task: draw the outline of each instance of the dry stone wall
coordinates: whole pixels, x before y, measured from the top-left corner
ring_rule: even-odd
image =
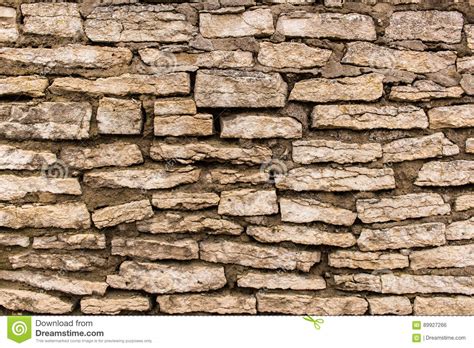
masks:
[[[193,313],[235,314],[404,315],[474,315],[474,293],[474,11],[469,2],[426,1],[414,0],[345,2],[341,0],[230,0],[182,1],[96,0],[53,2],[2,0],[0,8],[0,313],[91,314],[170,314]]]

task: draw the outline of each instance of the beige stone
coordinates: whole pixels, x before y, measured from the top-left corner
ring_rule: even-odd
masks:
[[[457,72],[462,74],[465,73],[474,73],[474,56],[465,56],[467,57],[458,58],[457,61]]]
[[[474,239],[474,217],[471,218],[466,220],[457,221],[452,223],[447,226],[446,231],[446,240],[455,240]]]
[[[374,270],[404,268],[408,267],[409,263],[408,257],[401,254],[393,253],[371,252],[348,251],[344,250],[340,250],[329,253],[328,258],[328,262],[329,266],[339,268],[350,268],[354,269],[359,268]]]
[[[299,244],[312,245],[327,245],[341,247],[349,247],[355,245],[356,239],[352,233],[337,232],[337,233],[328,232],[318,228],[295,225],[285,225],[283,224],[270,227],[260,226],[247,226],[246,233],[260,242],[269,243],[291,242]]]
[[[197,242],[192,239],[178,239],[174,240],[161,238],[143,237],[128,238],[120,237],[114,237],[112,240],[112,255],[136,257],[144,258],[152,260],[172,259],[179,260],[199,259],[199,248]]]
[[[395,188],[395,182],[394,173],[391,168],[375,169],[360,167],[342,167],[338,168],[320,167],[315,168],[305,167],[301,167],[290,170],[286,175],[279,176],[275,178],[277,188],[286,190],[303,191],[328,191],[333,192],[356,191],[375,191]]]
[[[337,207],[331,204],[325,203],[314,199],[296,198],[281,198],[280,200],[281,220],[285,222],[304,223],[316,221],[324,222],[329,224],[349,226],[353,224],[357,216],[355,213],[349,210]]]
[[[420,101],[428,101],[432,99],[449,98],[460,98],[464,93],[462,87],[444,87],[432,81],[426,80],[417,80],[412,85],[404,86],[395,86],[391,88],[389,99],[399,101],[417,102]]]
[[[280,16],[277,23],[276,31],[281,34],[290,37],[326,38],[352,40],[367,40],[371,41],[376,39],[375,25],[373,19],[369,16],[357,13],[339,14],[341,13],[309,13],[301,11],[297,11],[290,13],[285,13]]]
[[[273,24],[273,19],[271,9],[256,9],[241,13],[231,14],[223,14],[201,13],[199,18],[200,28],[200,32],[203,37],[210,38],[239,37],[250,36],[270,36],[275,30]]]
[[[0,96],[11,95],[24,95],[32,97],[40,97],[44,96],[46,89],[49,85],[48,79],[42,77],[36,76],[22,76],[18,77],[10,77],[0,78]]]
[[[277,69],[293,68],[300,69],[308,69],[325,65],[333,51],[316,47],[312,47],[302,43],[292,42],[285,42],[276,44],[269,42],[261,42],[257,60],[262,65]]]
[[[437,247],[437,248],[413,251],[410,255],[410,268],[415,270],[433,268],[449,268],[451,267],[458,268],[474,266],[474,244],[469,244],[465,245],[461,245],[457,246],[453,245]]]
[[[347,77],[334,79],[316,78],[296,82],[289,96],[289,100],[303,101],[308,102],[321,102],[344,101],[373,101],[379,99],[383,93],[383,75],[374,73],[353,77]]]
[[[462,160],[456,160],[448,162],[440,162],[436,161],[425,163],[419,172],[415,184],[419,186],[454,186],[465,185],[474,183],[474,161]]]
[[[379,275],[359,273],[361,274],[348,274],[334,275],[334,280],[336,288],[349,291],[360,291],[381,292],[382,288],[381,280]]]
[[[472,74],[464,74],[460,82],[460,85],[467,95],[474,95],[474,75]]]
[[[474,50],[474,25],[467,25],[467,23],[464,27],[464,28],[466,35],[467,43],[468,47],[471,51]]]
[[[0,204],[0,226],[16,229],[28,227],[37,228],[45,228],[54,227],[66,229],[68,228],[75,229],[82,229],[90,227],[90,216],[85,203],[66,203],[68,202],[50,205],[38,204],[29,204],[20,206],[16,206],[4,204]]]
[[[51,235],[34,237],[32,245],[33,249],[60,249],[64,250],[87,249],[106,249],[106,239],[104,234],[88,232],[83,233],[60,233]]]
[[[39,103],[31,102],[29,103],[22,103],[4,104],[0,105],[0,134],[6,138],[15,139],[48,139],[55,140],[78,139],[84,139],[89,137],[90,122],[92,115],[92,108],[89,103],[81,102],[41,102]]]
[[[257,271],[250,271],[237,277],[237,285],[240,287],[260,289],[273,289],[306,290],[320,290],[326,288],[326,282],[322,276],[312,274],[282,273],[269,273]]]
[[[132,294],[130,295],[114,296],[110,295],[103,297],[94,297],[84,298],[80,300],[81,311],[85,314],[108,315],[113,315],[121,313],[123,311],[129,311],[144,312],[150,310],[152,306],[149,298],[145,296]]]
[[[180,115],[190,115],[197,114],[196,105],[193,99],[187,98],[163,98],[161,99],[157,99],[154,104],[154,115],[157,116]]]
[[[218,214],[223,215],[246,216],[268,215],[277,214],[278,212],[278,208],[276,191],[272,190],[239,189],[241,190],[227,191],[221,192],[221,197],[218,208]]]
[[[20,199],[30,194],[45,192],[56,194],[81,195],[82,191],[79,181],[74,178],[50,178],[43,176],[27,176],[27,177],[12,175],[0,175],[0,201],[6,201]]]
[[[469,316],[474,315],[474,298],[469,296],[441,297],[443,296],[429,297],[424,297],[416,296],[414,303],[414,314],[418,316],[445,316],[449,315],[458,316],[462,315]]]
[[[412,313],[412,306],[409,298],[400,296],[387,296],[385,297],[373,297],[367,298],[369,304],[370,310],[370,314],[375,315],[386,315],[390,314],[403,315],[408,315]]]
[[[154,136],[208,136],[214,134],[213,118],[212,114],[199,113],[195,115],[184,115],[162,116],[154,116]]]
[[[402,106],[397,106],[391,105],[385,106],[381,106],[361,104],[342,104],[338,105],[319,105],[315,106],[311,115],[313,128],[345,128],[357,130],[374,129],[403,129],[428,128],[428,119],[423,109],[412,105]]]
[[[210,192],[172,192],[168,193],[157,193],[153,194],[152,201],[152,205],[160,209],[191,210],[198,210],[216,206],[218,205],[220,198],[218,194]]]
[[[255,71],[221,70],[200,70],[197,72],[194,93],[197,106],[200,107],[225,108],[232,107],[247,107],[257,108],[272,107],[281,107],[285,106],[287,94],[287,84],[278,73],[266,73]]]
[[[27,290],[0,288],[0,305],[12,311],[23,311],[36,313],[57,314],[63,314],[73,312],[74,304],[71,300],[64,300],[56,296]]]
[[[405,294],[420,293],[424,294],[429,293],[438,293],[461,294],[471,295],[474,294],[474,277],[470,276],[452,276],[430,275],[414,275],[404,274],[400,275],[390,274],[381,274],[382,288],[383,293]]]
[[[191,294],[158,296],[157,301],[161,312],[172,314],[199,312],[222,314],[256,314],[256,298],[252,295],[242,294],[236,293],[232,294],[228,293],[215,293],[213,294]]]
[[[220,138],[241,138],[245,139],[264,138],[302,138],[302,124],[292,117],[274,116],[267,114],[237,114],[220,117],[221,127]]]
[[[107,275],[107,282],[111,288],[115,288],[131,290],[142,290],[151,293],[165,294],[170,293],[195,292],[207,291],[219,289],[225,286],[226,280],[223,266],[208,264],[173,264],[149,263],[130,261],[126,261],[121,264],[118,275]]]
[[[167,213],[161,213],[155,214],[153,218],[143,221],[137,223],[137,228],[139,232],[146,232],[154,234],[171,233],[196,233],[221,234],[238,235],[243,232],[243,227],[236,223],[226,219],[218,218],[197,213],[188,214],[172,212]]]
[[[92,219],[96,227],[100,229],[118,225],[124,223],[129,223],[142,220],[153,216],[153,210],[149,200],[148,199],[112,206],[110,206],[94,211],[92,215]]]
[[[433,193],[413,193],[404,195],[394,196],[387,198],[359,199],[356,202],[358,217],[362,222],[367,223],[393,221],[399,221],[407,219],[449,214],[451,210],[450,205],[444,202],[443,198],[439,194]]]
[[[41,273],[24,270],[16,270],[14,271],[0,270],[0,279],[10,281],[23,283],[32,286],[49,291],[59,291],[65,293],[76,295],[91,295],[93,294],[104,295],[108,286],[105,282],[85,280],[76,278],[67,277],[60,275],[48,275]]]
[[[257,297],[258,311],[265,313],[277,313],[297,315],[329,315],[333,316],[340,315],[361,315],[365,314],[368,308],[367,302],[364,298],[353,296],[325,297],[321,297],[317,295],[308,295],[292,293],[284,294],[258,292]]]
[[[0,169],[5,170],[37,170],[43,168],[43,166],[49,166],[53,164],[58,160],[54,153],[37,149],[33,150],[22,149],[20,147],[8,145],[0,145]]]
[[[199,178],[200,170],[194,167],[186,166],[167,169],[161,167],[154,169],[120,169],[109,171],[97,171],[84,174],[84,184],[94,187],[100,187],[117,188],[121,187],[130,188],[137,188],[147,190],[172,188],[184,184],[195,183]]]
[[[429,110],[428,112],[429,122],[430,128],[434,129],[447,128],[451,128],[474,127],[474,109],[473,105],[469,104],[460,104],[462,105],[447,106],[437,107]]]
[[[474,138],[468,138],[466,141],[465,148],[465,152],[468,153],[474,153]]]
[[[420,247],[435,246],[446,244],[445,231],[445,224],[435,222],[433,223],[428,223],[405,225],[379,229],[362,229],[359,237],[357,241],[360,250],[365,251],[371,251],[391,249],[396,249]]]
[[[0,42],[14,42],[19,38],[19,34],[16,22],[16,18],[17,14],[15,8],[9,7],[0,6]]]
[[[29,237],[20,235],[16,233],[6,233],[2,232],[1,234],[0,232],[0,245],[3,246],[14,246],[27,247],[31,244],[30,243]]]
[[[383,162],[399,162],[445,156],[451,156],[459,154],[459,147],[448,139],[443,133],[439,132],[431,135],[413,138],[402,138],[383,145]]]
[[[456,197],[455,204],[455,210],[458,211],[463,211],[467,210],[472,209],[474,208],[474,193],[472,194],[467,194]]]
[[[374,161],[378,158],[382,157],[382,148],[380,144],[374,143],[359,144],[357,143],[349,143],[333,140],[320,139],[316,140],[308,140],[294,141],[292,144],[292,158],[296,163],[307,164],[325,162],[335,162],[340,164],[353,163],[362,163]]]
[[[299,270],[307,273],[316,263],[320,262],[321,256],[321,252],[317,251],[307,251],[299,249],[274,246],[263,245],[245,242],[225,240],[205,240],[200,242],[200,258],[205,261],[229,264],[234,264],[256,268],[292,270]]]
[[[46,269],[68,271],[91,271],[103,268],[107,265],[107,258],[86,253],[82,251],[81,252],[64,254],[60,253],[38,252],[29,251],[9,256],[8,259],[13,269],[28,267],[40,269]]]
[[[223,185],[242,183],[259,184],[271,182],[270,174],[266,171],[258,170],[248,170],[242,171],[231,169],[210,169],[204,177],[206,181],[211,183]]]
[[[126,100],[111,98],[102,98],[99,102],[99,106],[97,110],[97,122],[98,132],[101,134],[140,134],[141,132],[143,122],[142,118],[141,103],[140,101],[130,100]]]

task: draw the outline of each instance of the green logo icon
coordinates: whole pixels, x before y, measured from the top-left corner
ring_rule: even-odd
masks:
[[[412,324],[412,329],[415,330],[420,330],[421,328],[421,321],[413,321]]]
[[[421,341],[421,334],[412,334],[412,342],[415,343],[420,343]]]
[[[7,338],[18,343],[21,343],[28,340],[32,337],[32,333],[31,316],[12,316],[7,318]]]
[[[321,318],[315,319],[308,315],[302,318],[307,321],[312,322],[314,327],[316,330],[320,330],[321,326],[324,322],[325,321]]]

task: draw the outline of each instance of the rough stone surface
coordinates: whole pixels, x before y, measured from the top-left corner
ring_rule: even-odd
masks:
[[[10,7],[0,6],[0,42],[14,42],[19,38],[19,34],[16,22],[16,18],[17,14],[15,8]]]
[[[381,275],[382,287],[382,293],[406,294],[419,293],[425,294],[434,293],[465,294],[470,295],[474,294],[474,277],[470,276],[451,276],[429,275],[411,275],[405,274],[401,275],[387,274]]]
[[[400,296],[387,296],[385,297],[373,297],[367,298],[369,305],[370,309],[370,314],[375,315],[387,315],[391,314],[402,315],[408,315],[412,313],[412,306],[409,298]]]
[[[340,268],[350,268],[355,269],[360,268],[373,270],[384,269],[395,269],[408,267],[409,263],[408,257],[400,254],[392,253],[370,252],[348,251],[336,251],[329,254],[328,259],[328,263],[331,267]]]
[[[416,296],[414,303],[414,314],[421,316],[432,316],[461,315],[471,316],[474,315],[474,298],[467,296],[443,297],[444,296],[428,297],[424,297]]]
[[[27,150],[19,147],[7,145],[0,145],[0,169],[5,170],[36,170],[40,169],[44,166],[49,166],[53,164],[58,160],[54,153],[47,151],[43,151],[38,149],[34,150]]]
[[[102,134],[124,134],[129,135],[141,133],[142,125],[142,120],[141,103],[137,101],[111,98],[102,98],[99,102],[99,106],[97,110],[97,116],[98,132]]]
[[[457,65],[457,69],[458,73],[474,73],[474,57],[472,56],[465,56],[467,57],[458,58],[456,63]]]
[[[238,114],[222,117],[221,118],[221,138],[241,138],[245,139],[264,138],[302,138],[302,127],[301,123],[291,117],[276,117],[265,114]]]
[[[23,198],[29,194],[44,192],[55,194],[80,195],[82,194],[82,190],[78,180],[74,178],[50,178],[43,176],[32,176],[24,177],[13,175],[0,175],[0,201],[8,201]]]
[[[455,210],[458,211],[463,211],[467,210],[472,209],[474,208],[474,194],[465,194],[467,195],[463,195],[456,197],[455,204]]]
[[[106,239],[104,234],[88,232],[83,233],[67,233],[55,234],[48,236],[42,236],[34,237],[32,245],[33,249],[60,249],[64,250],[87,249],[106,249]]]
[[[197,114],[195,115],[185,115],[163,116],[155,116],[154,121],[154,136],[209,136],[214,133],[213,120],[212,114]]]
[[[198,210],[207,208],[217,206],[220,200],[219,195],[211,192],[207,193],[195,192],[197,193],[179,192],[174,192],[170,193],[159,193],[153,194],[152,205],[160,209],[190,210]]]
[[[3,246],[14,246],[27,247],[30,245],[30,241],[28,237],[27,236],[23,236],[13,233],[0,233],[0,245]]]
[[[0,305],[12,311],[24,311],[36,313],[59,314],[63,314],[72,312],[74,304],[71,300],[64,300],[56,296],[51,295],[34,291],[13,289],[1,288],[0,291]]]
[[[454,222],[448,225],[446,229],[446,240],[455,240],[474,239],[474,217],[467,220],[463,220]]]
[[[279,289],[302,290],[320,290],[326,288],[326,281],[320,276],[311,274],[303,275],[292,273],[281,273],[277,274],[258,271],[250,271],[237,277],[237,285],[240,287],[262,289]]]
[[[276,69],[295,68],[302,69],[306,69],[323,66],[329,59],[332,53],[332,50],[323,49],[306,45],[302,43],[292,42],[285,42],[276,44],[269,42],[260,42],[260,48],[257,59],[260,64]]]
[[[382,286],[380,276],[372,274],[366,274],[362,273],[358,274],[348,274],[334,275],[334,281],[338,289],[350,291],[362,291],[381,292]]]
[[[117,225],[123,223],[129,223],[142,220],[153,216],[153,211],[149,200],[141,200],[114,206],[110,206],[102,209],[95,210],[92,215],[92,219],[96,227],[100,229]]]
[[[411,102],[428,101],[432,99],[453,98],[460,98],[464,92],[461,87],[445,87],[431,81],[425,80],[418,80],[411,85],[403,86],[396,86],[392,87],[389,98],[396,101],[407,101]]]
[[[435,268],[464,267],[474,266],[474,244],[468,244],[466,245],[452,246],[454,245],[447,246],[443,246],[431,249],[413,251],[410,255],[410,268],[416,270],[420,269]]]
[[[274,190],[265,190],[244,189],[246,190],[226,191],[222,192],[218,208],[218,214],[224,215],[245,216],[270,215],[278,213],[277,195]]]
[[[242,171],[230,169],[216,169],[214,170],[210,170],[205,176],[205,180],[211,183],[223,185],[241,183],[259,184],[271,182],[270,175],[268,171],[256,170],[252,170]],[[270,162],[263,162],[266,163],[272,163]]]
[[[465,185],[474,183],[474,161],[462,160],[455,160],[448,162],[429,162],[423,165],[415,182],[415,185],[422,186],[454,186]]]
[[[20,95],[24,95],[32,97],[40,97],[44,96],[46,89],[49,85],[48,79],[37,76],[22,76],[20,77],[12,77],[0,78],[0,96]]]
[[[28,267],[42,269],[47,269],[67,271],[90,271],[102,268],[106,266],[107,260],[106,258],[80,252],[77,254],[67,254],[40,252],[22,252],[24,253],[15,254],[9,257],[9,261],[13,269]]]
[[[148,311],[152,307],[150,299],[148,297],[140,295],[114,296],[109,295],[109,296],[97,298],[92,297],[88,298],[83,298],[80,303],[81,311],[86,314],[108,315],[113,314],[118,314],[123,311],[139,311],[137,312]]]
[[[474,109],[472,105],[468,104],[462,105],[448,106],[442,107],[437,107],[429,110],[428,115],[430,128],[435,129],[447,128],[451,128],[474,127]]]
[[[154,115],[157,116],[180,115],[189,115],[197,113],[196,105],[193,99],[187,98],[164,98],[162,99],[157,99],[154,104]]]

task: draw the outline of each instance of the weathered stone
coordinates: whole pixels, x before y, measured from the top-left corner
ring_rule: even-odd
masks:
[[[317,251],[309,251],[293,248],[255,244],[244,242],[224,240],[205,240],[200,242],[200,258],[205,261],[246,266],[257,268],[272,269],[299,270],[308,273],[312,266],[319,262],[321,258],[321,252]]]
[[[390,221],[399,221],[407,219],[449,214],[451,210],[450,205],[445,203],[441,195],[433,193],[414,193],[404,195],[394,196],[387,198],[359,199],[355,202],[358,214],[358,218],[365,223],[383,222]]]
[[[186,20],[186,15],[182,13],[171,12],[172,7],[165,5],[137,5],[135,6],[97,6],[87,18],[84,24],[87,37],[92,41],[99,42],[182,42],[189,41],[197,29],[190,22]]]
[[[466,34],[467,44],[469,49],[474,50],[474,25],[467,25],[467,23],[464,27],[465,32]]]
[[[102,98],[99,102],[99,106],[97,112],[97,124],[99,133],[104,134],[140,134],[142,127],[143,120],[142,122],[141,102],[133,100],[126,100],[111,98]]]
[[[32,247],[35,249],[60,249],[64,250],[87,249],[106,249],[106,240],[104,234],[85,232],[87,233],[63,233],[45,236],[34,237]]]
[[[108,283],[97,281],[92,281],[55,275],[48,275],[41,273],[33,272],[25,270],[18,270],[14,271],[0,270],[0,279],[10,281],[22,283],[49,291],[57,291],[77,295],[91,295],[93,294],[104,295],[108,286]]]
[[[241,294],[237,293],[233,294],[227,293],[217,293],[213,294],[207,294],[203,295],[199,294],[170,295],[158,296],[157,301],[161,312],[172,314],[198,312],[224,314],[238,314],[236,313],[256,314],[256,300],[253,295]]]
[[[107,258],[93,255],[82,252],[74,254],[71,253],[67,254],[40,252],[24,252],[19,254],[15,254],[8,257],[10,263],[13,269],[26,267],[67,271],[91,271],[103,268],[107,265]]]
[[[22,103],[6,104],[0,105],[0,135],[10,138],[21,139],[50,139],[54,140],[69,139],[81,139],[88,138],[92,113],[92,108],[89,103],[75,102],[47,102],[33,103]]]
[[[373,251],[391,249],[398,249],[419,247],[436,246],[446,244],[445,231],[445,225],[441,223],[425,223],[423,224],[415,224],[379,229],[362,229],[360,236],[357,242],[360,250],[365,251]]]
[[[474,75],[472,74],[464,74],[460,82],[460,84],[462,88],[466,93],[468,95],[474,95]]]
[[[16,22],[16,12],[15,8],[0,6],[0,42],[14,42],[19,38],[19,34]]]
[[[277,188],[286,190],[303,191],[328,191],[333,192],[356,191],[372,191],[390,189],[395,188],[395,182],[394,173],[391,168],[377,169],[373,169],[361,167],[344,167],[338,168],[320,167],[314,168],[300,167],[291,170],[284,176],[279,176],[275,178]]]
[[[167,169],[163,168],[149,169],[124,169],[109,171],[98,171],[84,174],[84,184],[94,187],[100,187],[117,188],[121,187],[132,188],[137,188],[147,190],[172,188],[184,184],[195,183],[199,178],[200,174],[200,170],[190,166]]]
[[[213,118],[212,114],[199,113],[195,115],[185,115],[163,116],[154,116],[154,136],[208,136],[213,134]]]
[[[261,242],[268,243],[278,243],[287,241],[299,244],[312,245],[327,245],[341,247],[349,247],[355,245],[356,239],[352,233],[331,233],[317,228],[304,226],[284,225],[277,225],[272,227],[256,226],[248,226],[246,232],[249,235]]]
[[[467,195],[463,195],[456,197],[455,204],[455,210],[458,211],[463,211],[467,210],[472,209],[474,208],[474,194],[465,194]]]
[[[459,154],[459,147],[444,136],[441,132],[426,136],[413,138],[403,138],[383,145],[383,162],[398,162],[429,158],[444,156],[451,156]]]
[[[150,154],[151,158],[158,161],[169,160],[183,164],[187,164],[204,160],[230,163],[235,164],[260,164],[272,159],[272,152],[270,148],[262,146],[255,145],[250,148],[243,148],[239,146],[229,145],[225,143],[205,142],[196,142],[184,144],[171,144],[154,142],[150,149]]]
[[[150,298],[140,295],[133,294],[131,295],[123,295],[117,296],[109,295],[105,297],[90,297],[81,299],[80,304],[82,313],[86,314],[107,315],[113,315],[121,313],[123,311],[135,311],[142,312],[150,310],[152,306],[151,303]]]
[[[129,223],[142,220],[153,216],[153,210],[149,200],[147,198],[146,200],[136,201],[119,205],[111,206],[94,211],[92,215],[92,219],[96,227],[100,229],[107,227],[115,226],[124,223]]]
[[[275,190],[265,190],[243,189],[238,190],[221,192],[221,197],[218,208],[218,214],[223,215],[246,216],[271,215],[278,213],[277,195]]]
[[[293,37],[318,38],[327,38],[351,40],[367,40],[371,41],[376,39],[375,25],[373,19],[369,16],[356,13],[343,14],[337,13],[309,13],[301,11],[296,11],[292,13],[287,13],[280,15],[277,24],[276,31],[284,36]]]
[[[457,72],[462,74],[463,73],[474,73],[474,56],[465,56],[467,57],[458,58],[457,61]]]
[[[412,86],[396,86],[392,87],[389,98],[393,100],[414,102],[421,101],[428,101],[432,99],[447,98],[460,98],[463,93],[463,89],[460,87],[444,87],[432,81],[426,80],[419,80],[414,82]]]
[[[163,72],[167,71],[171,72],[182,71],[195,71],[201,68],[216,68],[220,69],[239,68],[249,68],[254,65],[252,52],[236,51],[216,51],[197,53],[180,52],[176,53],[150,48],[139,50],[140,57],[144,63],[152,67],[151,72]]]
[[[210,169],[205,177],[206,181],[217,184],[224,185],[239,183],[245,183],[258,184],[271,182],[270,175],[269,173],[261,170],[250,170],[242,171],[231,169]]]
[[[154,104],[154,115],[157,116],[180,115],[190,115],[197,114],[196,105],[193,99],[187,98],[164,98],[162,99],[157,99]]]
[[[243,231],[243,227],[240,225],[231,221],[224,219],[212,217],[202,214],[186,214],[172,212],[174,213],[157,213],[153,218],[143,221],[137,223],[137,228],[139,232],[146,232],[154,234],[169,233],[197,233],[220,234],[240,235]]]
[[[374,270],[403,268],[408,267],[409,263],[408,257],[401,254],[392,253],[370,252],[349,251],[343,250],[339,250],[328,254],[328,262],[329,266],[339,268],[360,268]]]
[[[333,205],[313,199],[297,198],[289,199],[291,198],[281,198],[280,200],[281,220],[286,222],[303,223],[317,221],[321,221],[329,224],[349,226],[353,224],[357,216],[358,215],[349,210],[337,207]]]
[[[12,77],[0,78],[0,96],[11,95],[24,95],[32,97],[40,97],[44,96],[45,91],[49,84],[48,79],[42,77],[34,76],[22,76],[18,77]]]
[[[49,166],[55,163],[57,159],[56,155],[52,152],[39,150],[28,150],[19,148],[19,147],[7,145],[0,145],[0,169],[5,170],[37,170],[43,168],[43,166]]]
[[[425,163],[419,172],[415,185],[422,186],[454,186],[465,185],[474,183],[474,161],[462,160],[454,160],[456,161],[444,162],[437,162],[437,161]]]
[[[119,275],[107,275],[107,282],[110,287],[131,290],[142,290],[151,293],[165,294],[168,293],[197,292],[215,290],[224,287],[226,283],[226,279],[223,266],[208,264],[171,264],[149,263],[126,261],[120,265]]]
[[[260,64],[277,69],[293,68],[302,69],[308,69],[325,65],[332,53],[332,50],[323,49],[306,45],[302,43],[292,42],[285,42],[276,44],[269,42],[261,42],[257,59]]]
[[[320,140],[308,140],[294,141],[292,144],[292,157],[294,162],[303,164],[307,164],[325,162],[334,162],[342,164],[349,163],[362,163],[374,161],[378,158],[382,157],[382,148],[380,144],[376,143],[368,143],[364,144],[352,143],[347,143],[339,141],[322,139]]]
[[[461,33],[463,26],[463,17],[462,13],[455,11],[435,11],[401,11],[395,12],[391,15],[389,25],[385,31],[385,37],[392,40],[419,40],[431,42],[436,42],[457,43],[461,41]]]
[[[451,128],[474,127],[474,108],[472,104],[465,104],[463,105],[459,105],[440,107],[433,108],[428,111],[429,122],[430,128],[434,129],[447,128]]]
[[[54,194],[82,195],[82,190],[79,181],[74,178],[50,178],[43,176],[31,176],[25,177],[13,175],[0,175],[0,201],[8,201],[22,198],[32,193],[46,192]]]
[[[456,53],[451,51],[437,52],[424,52],[416,51],[398,50],[376,45],[368,42],[356,42],[347,44],[347,50],[341,62],[360,66],[368,66],[376,68],[382,68],[404,70],[421,74],[437,72],[454,66],[456,61]]]
[[[182,260],[196,259],[199,258],[199,248],[197,242],[192,239],[188,239],[170,240],[162,238],[141,237],[129,238],[116,237],[112,239],[112,255],[128,256],[133,257],[138,257],[153,260],[169,259]]]
[[[347,77],[335,79],[315,78],[296,82],[289,96],[289,100],[293,100],[311,102],[352,101],[373,101],[379,99],[383,93],[383,75],[374,73],[353,77]]]
[[[414,303],[414,314],[418,316],[449,316],[447,315],[459,316],[463,315],[468,316],[474,315],[474,298],[469,296],[441,297],[424,297],[416,296]]]
[[[384,297],[373,297],[367,298],[369,304],[370,310],[370,314],[375,315],[386,315],[390,314],[403,315],[408,315],[412,313],[412,308],[410,300],[406,297],[396,296],[388,296]]]
[[[360,104],[343,104],[341,105],[318,105],[314,107],[311,117],[312,119],[312,127],[317,128],[345,128],[357,130],[372,129],[376,128],[381,129],[403,129],[428,128],[428,119],[423,109],[411,105],[407,106],[379,106]]]
[[[273,19],[271,9],[255,9],[257,10],[246,11],[242,13],[230,14],[221,14],[201,13],[199,18],[200,28],[200,32],[203,37],[210,38],[238,37],[249,36],[269,36],[274,33]]]
[[[69,300],[64,300],[56,296],[27,290],[23,290],[0,288],[0,305],[12,311],[24,311],[36,313],[59,314],[71,313],[75,304]]]
[[[446,240],[457,240],[470,239],[474,239],[474,217],[467,220],[457,221],[452,223],[447,226],[446,231]]]
[[[302,290],[320,290],[326,288],[326,282],[322,276],[311,274],[281,273],[266,273],[258,271],[250,271],[237,277],[237,286],[242,287],[261,289],[263,288],[268,289],[279,289]]]
[[[367,274],[362,273],[358,274],[350,274],[334,275],[334,280],[336,288],[349,291],[362,291],[381,292],[382,286],[380,276],[372,274]]]
[[[0,226],[16,229],[28,227],[39,228],[46,228],[50,227],[78,229],[90,227],[90,216],[85,204],[81,203],[60,203],[52,205],[32,204],[17,206],[0,204]]]
[[[209,193],[203,192],[187,193],[189,192],[171,192],[167,193],[157,193],[153,194],[152,201],[152,205],[160,209],[191,210],[198,210],[216,206],[218,205],[220,198],[218,194],[210,192]]]
[[[159,96],[164,96],[176,94],[190,94],[190,78],[188,74],[183,72],[157,75],[124,74],[116,77],[100,78],[92,80],[71,77],[59,78],[55,79],[49,89],[53,94],[76,93],[87,93],[96,96],[109,95],[124,96],[132,94],[147,94]]]
[[[301,123],[291,117],[273,116],[266,114],[237,114],[222,117],[220,118],[221,126],[221,138],[241,138],[245,139],[264,138],[302,138],[302,127]]]
[[[383,293],[405,294],[420,293],[455,293],[470,295],[474,294],[474,277],[470,276],[450,276],[428,275],[412,275],[404,274],[400,275],[390,274],[383,274],[381,277]]]
[[[16,233],[0,233],[0,245],[3,246],[15,246],[26,247],[30,245],[30,242],[29,237],[25,236],[19,235]]]
[[[197,106],[202,107],[224,108],[231,107],[251,107],[255,108],[272,107],[281,107],[285,106],[287,94],[287,84],[278,73],[266,73],[255,71],[217,70],[199,70],[197,73],[194,94]]]
[[[465,267],[474,266],[474,244],[469,244],[467,245],[462,245],[456,246],[452,245],[439,247],[431,249],[413,251],[410,255],[410,268],[416,270],[421,269],[434,268]]]
[[[367,311],[368,307],[367,301],[360,297],[351,296],[329,297],[321,297],[314,295],[292,294],[281,294],[258,292],[257,297],[258,311],[266,313],[278,313],[298,315],[362,315]]]
[[[70,3],[35,3],[31,4],[21,4],[21,11],[23,15],[23,33],[39,35],[48,35],[66,38],[80,38],[83,34],[83,30],[81,16],[79,12],[78,4]]]
[[[83,147],[66,147],[61,150],[60,158],[68,166],[80,169],[89,169],[108,166],[129,166],[135,164],[143,163],[143,157],[138,145],[116,142],[118,143],[102,144],[92,147],[85,148]]]

